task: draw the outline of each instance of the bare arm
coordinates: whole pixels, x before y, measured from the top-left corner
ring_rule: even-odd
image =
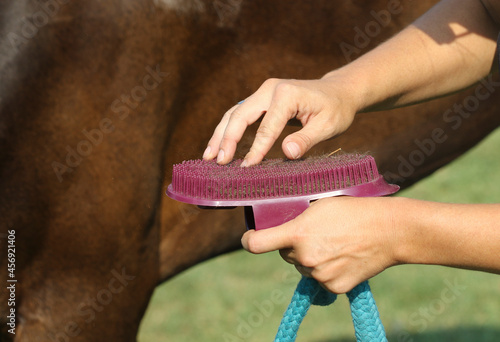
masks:
[[[404,209],[395,213],[395,226],[403,230],[403,243],[395,247],[397,258],[403,263],[426,264],[435,264],[491,272],[500,274],[500,260],[498,256],[500,252],[500,204],[457,204],[439,203],[399,198],[399,209]]]
[[[382,104],[386,109],[418,102],[458,91],[470,85],[488,74],[492,67],[496,45],[496,38],[499,30],[479,0],[443,0],[410,26],[391,39],[345,67],[324,76],[326,78],[351,75],[358,88],[362,100],[357,109],[362,110]]]

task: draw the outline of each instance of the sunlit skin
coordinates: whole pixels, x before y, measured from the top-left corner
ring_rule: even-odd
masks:
[[[225,164],[232,160],[238,143],[247,127],[263,116],[253,144],[244,160],[244,167],[259,163],[271,148],[289,120],[295,118],[302,122],[303,128],[285,138],[282,147],[284,154],[291,159],[300,158],[317,143],[341,134],[349,127],[357,113],[381,109],[388,109],[420,102],[464,89],[490,73],[493,65],[499,28],[479,0],[444,0],[399,34],[353,62],[316,80],[292,80],[270,79],[242,103],[233,107],[226,112],[208,144],[204,157]],[[332,292],[343,293],[387,268],[399,264],[434,264],[500,273],[500,260],[497,255],[500,248],[500,204],[447,204],[400,198],[332,198],[318,201],[297,218],[281,226],[261,231],[249,231],[242,238],[243,247],[254,254],[278,250],[286,261],[295,265],[302,274],[316,279]]]

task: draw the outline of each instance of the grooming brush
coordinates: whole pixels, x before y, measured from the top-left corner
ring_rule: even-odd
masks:
[[[167,195],[173,199],[205,208],[230,208],[241,206],[245,207],[245,219],[247,228],[259,230],[277,226],[295,218],[309,207],[311,201],[333,196],[377,197],[394,193],[400,188],[396,185],[388,184],[378,172],[374,157],[362,154],[337,154],[337,155],[296,160],[270,159],[251,167],[241,167],[242,160],[236,160],[226,165],[218,165],[215,161],[191,160],[174,165],[172,183],[167,190]],[[326,291],[313,279],[303,278],[299,284],[281,324],[275,341],[294,341],[300,324],[311,304],[327,305],[334,301],[336,296]],[[358,341],[386,341],[385,333],[367,282],[364,282],[348,293],[356,334]]]
[[[297,160],[270,159],[251,167],[240,167],[242,160],[236,160],[226,165],[218,165],[215,161],[191,160],[174,165],[172,183],[167,190],[167,195],[175,200],[204,207],[230,208],[240,206],[245,207],[246,227],[258,230],[280,225],[296,217],[308,207],[311,201],[323,198],[338,196],[371,197],[392,194],[398,190],[399,186],[388,184],[378,172],[374,158],[368,155],[350,154],[344,154],[328,157],[319,157]]]

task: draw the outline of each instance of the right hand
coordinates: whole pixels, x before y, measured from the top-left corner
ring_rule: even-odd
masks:
[[[264,115],[254,141],[243,162],[243,166],[251,166],[259,163],[269,151],[290,119],[298,119],[304,128],[285,137],[282,145],[283,153],[290,159],[297,159],[304,155],[311,147],[320,142],[338,135],[345,131],[352,122],[356,111],[360,109],[355,104],[355,98],[349,89],[349,85],[335,77],[329,77],[316,80],[293,80],[271,79],[265,81],[259,89],[241,104],[234,106],[226,112],[209,142],[203,158],[209,160],[217,157],[218,164],[226,164],[232,160],[238,143],[247,127]]]
[[[383,197],[379,198],[341,196],[321,199],[312,203],[310,207],[297,217],[279,226],[261,230],[249,230],[242,236],[242,245],[248,251],[258,254],[279,250],[283,259],[297,268],[302,275],[315,278],[329,291],[339,294],[348,292],[360,283],[376,275],[389,267],[402,263],[400,250],[407,250],[407,245],[412,243],[406,230],[397,225],[399,217],[398,213],[406,213],[404,205],[406,201],[396,198]]]

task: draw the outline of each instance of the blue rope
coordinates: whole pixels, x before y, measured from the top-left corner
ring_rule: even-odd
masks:
[[[321,287],[317,281],[312,278],[302,277],[297,287],[290,303],[283,317],[274,342],[291,342],[295,341],[300,324],[306,315],[311,304],[323,306],[329,305],[335,301],[337,296]],[[352,316],[357,342],[387,342],[384,328],[381,322],[377,308],[367,280],[357,286],[347,294],[350,303]]]

